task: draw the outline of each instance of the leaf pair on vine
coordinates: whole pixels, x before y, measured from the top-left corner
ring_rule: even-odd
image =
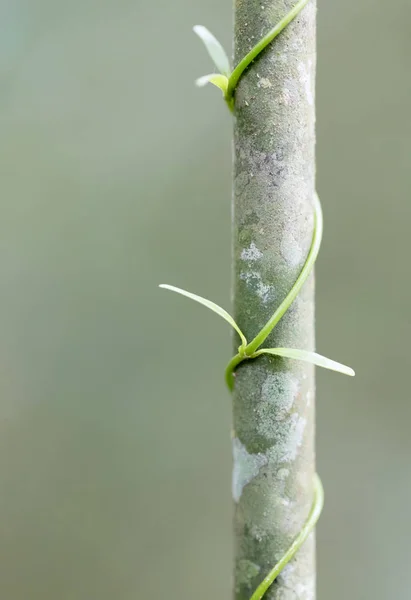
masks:
[[[177,293],[187,297],[205,306],[217,314],[229,323],[239,335],[242,343],[239,349],[239,354],[246,358],[255,358],[264,354],[274,355],[286,358],[301,360],[323,368],[339,372],[346,375],[354,376],[355,372],[349,367],[320,355],[316,353],[299,349],[283,348],[273,348],[257,350],[251,354],[247,354],[247,340],[240,328],[228,312],[221,307],[211,301],[174,286],[163,284],[160,287]]]
[[[356,375],[351,368],[329,359],[316,353],[299,349],[281,348],[260,348],[273,329],[294,301],[311,272],[318,254],[322,238],[323,224],[321,206],[318,196],[314,192],[314,229],[312,243],[306,261],[298,278],[287,296],[269,320],[253,340],[249,343],[236,322],[223,308],[208,300],[174,286],[162,285],[160,287],[176,292],[204,305],[224,319],[234,328],[240,337],[241,343],[237,355],[233,357],[226,369],[226,380],[228,385],[231,390],[234,384],[234,370],[243,360],[256,358],[261,355],[265,354],[300,360],[351,376]],[[234,112],[234,93],[237,85],[245,70],[300,12],[305,7],[309,0],[299,0],[296,4],[243,58],[231,73],[229,58],[221,44],[204,26],[198,25],[194,27],[194,31],[203,42],[210,56],[219,72],[203,76],[196,81],[197,85],[201,87],[210,82],[221,90],[230,110]]]
[[[193,30],[203,42],[210,56],[219,72],[203,76],[196,80],[197,86],[202,87],[210,83],[219,88],[222,92],[224,97],[227,98],[229,79],[231,72],[230,63],[227,55],[224,49],[220,43],[210,31],[205,27],[201,25],[196,25]]]
[[[203,42],[210,56],[219,71],[220,72],[203,76],[196,81],[197,85],[201,87],[210,82],[221,90],[230,110],[234,112],[234,93],[238,83],[244,72],[248,67],[261,53],[287,26],[292,20],[296,18],[310,0],[299,0],[293,8],[262,38],[256,44],[242,59],[235,68],[231,72],[230,63],[226,53],[219,41],[203,26],[195,26],[194,31],[200,38]]]

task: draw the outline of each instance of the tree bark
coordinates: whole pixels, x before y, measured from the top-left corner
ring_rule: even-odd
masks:
[[[234,295],[235,319],[249,340],[253,339],[291,289],[303,266],[310,247],[313,231],[313,198],[315,182],[315,44],[316,2],[311,0],[298,16],[243,74],[235,94],[233,225]],[[314,437],[314,368],[308,363],[272,357],[262,357],[243,363],[237,368],[233,398],[233,494],[235,505],[235,599],[246,600],[295,538],[307,518],[313,499],[313,477],[315,470]],[[234,36],[235,60],[236,65],[264,34],[292,8],[297,0],[236,0]],[[297,299],[266,341],[264,347],[289,347],[314,350],[314,278],[312,274]],[[266,594],[267,600],[315,600],[315,542],[313,533]]]

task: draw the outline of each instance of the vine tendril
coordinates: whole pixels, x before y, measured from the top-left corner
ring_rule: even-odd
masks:
[[[245,336],[233,318],[223,309],[211,301],[176,287],[163,284],[159,286],[188,297],[212,310],[227,321],[239,334],[241,342],[238,352],[227,365],[225,373],[226,382],[231,392],[234,388],[235,370],[244,361],[257,358],[263,354],[276,355],[293,359],[297,359],[353,376],[355,371],[346,366],[309,351],[285,348],[260,348],[267,338],[295,300],[311,273],[318,255],[322,239],[323,227],[322,209],[317,193],[313,195],[314,221],[312,242],[304,265],[290,292],[252,341],[248,343]],[[196,26],[194,30],[204,43],[211,57],[220,70],[220,74],[206,75],[197,80],[197,85],[202,86],[210,82],[221,90],[231,112],[235,110],[235,92],[238,84],[246,69],[301,11],[310,0],[299,0],[286,16],[281,20],[261,39],[239,63],[230,74],[227,55],[218,40],[203,26]],[[314,497],[310,512],[301,530],[291,545],[279,561],[264,578],[252,595],[250,600],[261,600],[269,588],[287,564],[295,555],[314,528],[322,511],[324,500],[324,492],[319,476],[315,473],[313,484]]]
[[[228,79],[228,86],[226,96],[226,100],[229,105],[234,95],[234,93],[240,79],[247,68],[258,56],[287,26],[301,11],[307,4],[310,0],[299,0],[299,2],[291,9],[289,13],[274,26],[250,51],[240,62],[235,68]]]
[[[289,548],[274,567],[273,567],[253,593],[250,600],[261,600],[266,592],[287,564],[292,559],[311,533],[315,526],[321,514],[324,503],[324,492],[322,484],[318,474],[314,474],[314,500],[308,517],[301,530]]]
[[[311,246],[305,263],[294,285],[284,300],[276,310],[270,319],[251,342],[244,348],[240,347],[238,354],[233,357],[227,366],[225,376],[228,387],[232,391],[234,387],[234,372],[237,366],[245,360],[256,358],[264,352],[264,350],[257,352],[258,349],[266,339],[293,303],[311,272],[319,252],[322,238],[323,228],[323,221],[321,205],[317,194],[315,192],[314,197],[314,229]]]

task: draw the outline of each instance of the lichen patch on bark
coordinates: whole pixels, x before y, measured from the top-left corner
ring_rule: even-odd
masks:
[[[258,474],[261,467],[267,464],[267,458],[263,453],[252,454],[248,453],[245,447],[238,438],[233,438],[233,467],[232,490],[233,498],[236,503],[240,500],[244,487],[252,481]]]

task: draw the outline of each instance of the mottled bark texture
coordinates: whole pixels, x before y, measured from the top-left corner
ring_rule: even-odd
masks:
[[[313,235],[313,199],[315,172],[315,110],[314,103],[316,2],[311,0],[299,15],[245,72],[236,91],[234,139],[234,296],[235,318],[249,341],[256,335],[292,287],[305,261]],[[299,361],[263,357],[240,365],[235,377],[233,429],[235,525],[235,596],[237,600],[246,600],[294,539],[307,517],[313,500],[313,476],[315,468],[314,441],[314,368]],[[290,10],[297,0],[235,0],[235,65],[265,33]],[[314,279],[311,275],[297,299],[265,343],[264,347],[291,347],[314,350]],[[266,600],[315,600],[315,571],[314,538],[313,533],[267,593]]]

